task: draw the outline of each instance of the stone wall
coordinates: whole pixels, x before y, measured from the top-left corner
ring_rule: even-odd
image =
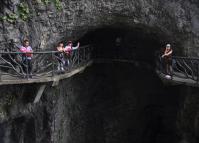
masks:
[[[67,142],[72,143],[105,142],[109,143],[126,142],[146,142],[147,139],[153,141],[154,139],[162,143],[165,141],[169,142],[174,141],[195,143],[198,139],[198,108],[197,89],[189,90],[183,87],[172,87],[167,95],[161,93],[163,92],[154,93],[154,90],[161,89],[159,80],[154,86],[151,82],[155,78],[150,76],[153,75],[144,73],[143,79],[138,81],[136,76],[129,78],[129,76],[134,69],[129,68],[121,74],[115,74],[111,79],[113,68],[109,69],[107,73],[101,73],[100,69],[106,69],[111,66],[95,69],[81,75],[61,82],[58,87],[53,88],[49,85],[46,89],[39,104],[32,104],[38,85],[5,86],[1,86],[0,103],[0,142],[13,143],[19,142],[38,143],[47,143],[52,142],[63,143]],[[59,12],[53,4],[48,5],[40,4],[36,1],[31,1],[26,1],[31,13],[31,18],[26,21],[18,18],[13,24],[5,20],[0,22],[0,34],[1,48],[9,47],[8,43],[12,38],[17,45],[25,38],[29,38],[34,49],[44,49],[53,48],[57,41],[70,39],[77,40],[81,38],[87,33],[103,27],[112,27],[122,29],[127,29],[140,28],[144,30],[165,35],[172,44],[176,44],[186,55],[198,56],[199,34],[199,4],[197,0],[186,0],[182,1],[164,0],[139,0],[135,1],[127,0],[117,0],[113,1],[109,0],[68,0],[61,3],[63,8]],[[0,11],[1,16],[17,11],[17,5],[22,1],[16,0],[1,0]],[[116,66],[114,72],[120,67]],[[136,83],[135,89],[131,87]],[[117,80],[118,75],[123,75]],[[177,92],[184,89],[181,93]],[[163,131],[158,127],[162,127]]]
[[[164,86],[155,73],[146,66],[132,65],[126,64],[110,63],[108,64],[98,64],[88,68],[85,72],[60,82],[59,86],[53,88],[50,83],[47,86],[40,101],[35,104],[33,102],[40,84],[36,84],[9,86],[1,86],[0,91],[0,142],[3,143],[66,143],[94,143],[92,142],[100,143],[104,142],[109,143],[118,143],[123,142],[128,143],[132,142],[141,143],[169,143],[197,143],[198,139],[198,113],[199,109],[198,104],[198,89],[184,87],[184,86]]]
[[[76,40],[80,38],[89,31],[108,26],[114,26],[119,28],[139,26],[144,29],[153,28],[155,32],[160,32],[170,37],[172,43],[179,43],[180,46],[175,48],[181,48],[186,55],[192,55],[197,56],[199,43],[198,39],[199,35],[199,15],[198,0],[191,0],[177,1],[169,0],[160,0],[156,1],[152,0],[139,0],[135,1],[127,0],[117,0],[113,1],[109,0],[85,0],[61,1],[62,8],[60,11],[56,9],[55,5],[51,4],[45,5],[38,0],[32,1],[29,0],[24,2],[27,3],[30,11],[30,18],[25,22],[18,18],[14,24],[11,24],[5,20],[0,23],[0,31],[1,29],[0,41],[8,41],[13,38],[15,42],[19,43],[26,37],[30,39],[34,49],[39,48],[43,49],[46,48],[52,48],[54,44],[61,40]],[[4,1],[1,1],[1,16],[11,13],[17,13],[17,5],[23,1],[15,0],[8,0]]]

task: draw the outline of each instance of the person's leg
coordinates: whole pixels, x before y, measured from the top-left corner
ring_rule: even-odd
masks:
[[[28,59],[28,73],[30,78],[32,78],[32,60],[30,59]]]
[[[28,71],[28,62],[26,57],[23,57],[22,66],[24,74],[24,77],[27,77]]]
[[[22,68],[24,74],[26,74],[26,61],[27,60],[23,59],[21,64]]]
[[[165,58],[166,68],[166,75],[170,75],[170,62],[168,58]]]
[[[172,59],[170,59],[169,68],[170,76],[174,75],[173,74]]]
[[[62,59],[62,62],[60,64],[60,70],[63,71],[64,71],[64,63]]]
[[[65,65],[68,70],[69,66],[70,62],[68,56],[65,61]]]
[[[61,72],[63,65],[62,58],[64,58],[60,55],[59,54],[58,61],[58,68],[57,66],[59,72],[60,70]]]
[[[62,62],[61,66],[61,70],[64,71],[65,62],[65,58],[63,56],[62,60],[61,64]]]
[[[169,73],[167,71],[167,63],[168,65],[167,60],[168,59],[164,58],[164,64],[163,62],[164,68],[164,74],[165,74]]]
[[[166,67],[166,74],[169,75],[169,64],[167,62]]]
[[[67,63],[69,67],[70,64],[70,59],[68,57]]]
[[[62,70],[61,69],[61,65],[62,63],[60,59],[58,59],[58,71]]]

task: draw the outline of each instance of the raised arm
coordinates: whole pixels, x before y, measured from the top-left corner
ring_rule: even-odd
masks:
[[[163,55],[162,56],[162,57],[169,56],[172,54],[173,50],[172,49],[167,53],[166,49]]]
[[[172,48],[168,53],[164,54],[167,56],[171,55],[173,51]]]
[[[72,50],[75,50],[79,48],[80,44],[79,41],[76,47],[72,47]]]

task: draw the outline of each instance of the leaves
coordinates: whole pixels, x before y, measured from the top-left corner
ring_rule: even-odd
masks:
[[[62,8],[61,1],[59,0],[40,0],[46,5],[47,5],[51,3],[51,2],[54,3],[55,6],[57,10],[61,10]]]
[[[57,10],[61,10],[62,8],[62,6],[60,0],[53,0],[55,5],[57,9]]]
[[[30,12],[27,4],[23,3],[20,3],[18,6],[18,13],[20,18],[25,21],[29,18],[30,14]]]
[[[10,23],[13,23],[17,20],[18,16],[18,15],[14,13],[9,13],[11,14],[6,14],[6,16],[4,16],[0,17],[1,22],[2,21],[6,21]]]
[[[20,2],[22,3],[18,4],[17,9],[17,13],[8,13],[5,15],[0,17],[0,21],[6,21],[10,23],[15,23],[18,18],[22,19],[23,21],[27,21],[30,17],[30,11],[28,5],[24,2]],[[62,9],[62,5],[60,0],[38,0],[41,2],[45,4],[46,5],[51,4],[49,3],[54,3],[55,6],[57,10],[61,10]]]

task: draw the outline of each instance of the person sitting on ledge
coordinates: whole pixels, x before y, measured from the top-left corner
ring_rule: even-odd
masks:
[[[64,53],[64,43],[63,42],[59,42],[57,48],[56,46],[56,50],[60,53],[57,53],[55,54],[58,60],[58,71],[60,71],[64,72],[64,68],[65,62],[64,55],[63,51]]]
[[[163,55],[162,54],[162,58],[164,58],[166,69],[165,67],[166,71],[166,76],[167,78],[171,78],[172,72],[172,55],[173,51],[170,44],[167,44]]]
[[[32,78],[32,62],[31,62],[33,55],[32,53],[33,51],[30,45],[29,44],[29,40],[27,39],[25,39],[22,46],[20,48],[20,52],[24,53],[22,55],[22,65],[23,69],[26,73],[26,77],[28,77]]]
[[[78,49],[80,45],[79,41],[76,47],[73,47],[73,45],[72,41],[68,41],[66,47],[65,45],[64,52],[66,53],[67,59],[67,63],[66,63],[68,67],[70,63],[70,59],[71,53],[72,51]]]

